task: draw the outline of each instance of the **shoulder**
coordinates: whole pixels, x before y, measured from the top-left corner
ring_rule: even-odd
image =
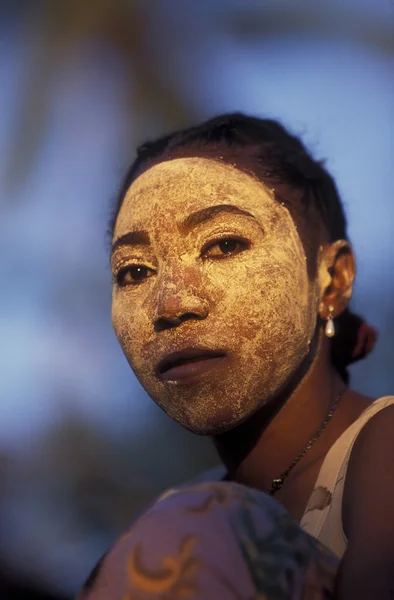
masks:
[[[394,584],[394,577],[392,573],[392,565],[394,561],[394,425],[394,404],[389,404],[370,418],[361,430],[354,444],[350,458],[344,487],[343,506],[343,524],[348,541],[348,545],[344,560],[344,567],[355,573],[363,573],[364,577],[388,582],[390,586]]]
[[[376,518],[375,511],[381,512],[385,506],[390,507],[390,520],[392,519],[394,528],[394,514],[392,510],[394,503],[394,480],[393,476],[394,462],[394,404],[391,404],[373,415],[362,428],[356,439],[351,452],[344,488],[343,509],[343,516],[345,532],[348,538],[356,534],[359,530],[372,525]]]
[[[348,545],[341,564],[337,585],[338,598],[357,598],[368,600],[379,598],[389,598],[394,588],[394,573],[392,567],[394,563],[394,421],[394,405],[390,404],[391,398],[379,400],[379,406],[383,404],[383,408],[371,416],[361,430],[352,448],[344,487],[343,506],[343,526],[348,539]]]
[[[146,507],[132,523],[130,527],[119,537],[93,570],[78,596],[78,600],[120,600],[128,594],[134,598],[145,594],[160,597],[172,597],[171,590],[173,585],[182,583],[183,566],[191,559],[198,539],[202,540],[215,529],[225,533],[227,524],[215,508],[226,509],[229,503],[235,495],[234,486],[225,483],[209,482],[178,487],[167,490]],[[219,535],[217,553],[218,557],[223,550]],[[210,544],[206,546],[208,554],[213,551]]]
[[[177,589],[190,587],[189,575],[190,567],[194,573],[201,562],[201,558],[198,554],[203,548],[204,560],[207,565],[213,565],[215,560],[219,561],[225,550],[225,543],[233,542],[231,535],[231,523],[227,516],[228,507],[236,498],[237,488],[236,484],[217,483],[204,483],[167,490],[149,507],[113,545],[94,570],[78,596],[78,600],[121,600],[126,597],[141,598],[173,598],[178,597]]]
[[[318,564],[319,576],[324,576],[324,585],[331,584],[337,568],[337,561],[306,535],[290,517],[283,507],[268,495],[233,482],[210,482],[172,490],[160,497],[152,509],[142,515],[127,533],[119,539],[97,568],[77,600],[121,600],[125,598],[177,598],[189,596],[208,599],[217,599],[264,596],[287,597],[289,580],[296,582],[307,564]],[[261,555],[270,564],[276,564],[275,570],[261,574]]]

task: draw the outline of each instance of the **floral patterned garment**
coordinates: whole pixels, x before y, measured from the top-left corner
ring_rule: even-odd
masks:
[[[78,600],[271,600],[327,600],[332,598],[338,560],[316,540],[304,532],[279,503],[263,493],[229,481],[199,484],[169,491],[138,519],[130,529],[101,560],[78,596]]]

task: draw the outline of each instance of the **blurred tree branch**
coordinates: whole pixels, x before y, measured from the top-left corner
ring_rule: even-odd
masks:
[[[175,89],[158,77],[154,58],[146,42],[149,32],[149,14],[160,0],[67,0],[38,0],[27,2],[14,2],[14,12],[18,8],[26,33],[26,41],[30,49],[31,63],[23,91],[16,107],[17,122],[7,159],[6,186],[9,192],[21,185],[37,159],[49,126],[53,86],[66,67],[71,57],[76,57],[86,40],[103,39],[113,47],[126,68],[124,86],[127,111],[125,128],[129,139],[137,142],[146,136],[146,123],[149,116],[154,113],[169,129],[179,127],[189,122],[194,116]],[[332,39],[341,37],[364,44],[377,51],[392,54],[394,50],[393,23],[380,18],[370,19],[352,6],[335,4],[334,6],[302,1],[295,2],[263,3],[257,7],[246,4],[235,7],[231,2],[223,13],[221,27],[242,41],[283,36],[317,36]],[[7,1],[1,4],[11,10]]]
[[[114,48],[131,74],[124,82],[127,105],[131,115],[138,115],[150,109],[155,111],[169,127],[176,127],[188,122],[189,113],[178,95],[158,81],[148,53],[144,45],[144,38],[147,33],[144,12],[147,8],[142,0],[83,0],[72,0],[57,2],[50,0],[30,3],[23,15],[27,43],[30,47],[31,63],[27,80],[16,108],[17,124],[8,155],[8,167],[6,171],[6,186],[8,190],[15,189],[24,181],[36,159],[48,129],[53,85],[67,65],[71,57],[77,55],[82,44],[91,39],[104,39]],[[137,119],[130,119],[129,128],[138,140],[140,136]]]
[[[384,20],[379,16],[374,17],[369,13],[358,12],[355,5],[339,4],[331,5],[300,0],[296,3],[288,2],[277,4],[270,3],[262,8],[244,6],[240,9],[229,12],[226,22],[233,35],[242,39],[261,39],[265,37],[294,36],[300,37],[309,36],[327,37],[331,39],[342,38],[368,46],[372,50],[386,54],[394,54],[394,4],[391,20]]]

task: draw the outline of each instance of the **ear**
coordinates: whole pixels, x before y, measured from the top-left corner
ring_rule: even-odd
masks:
[[[340,315],[347,307],[351,298],[356,271],[354,253],[349,243],[344,240],[338,240],[332,244],[328,244],[322,248],[319,267],[320,300],[319,309],[319,316],[326,321],[331,311],[335,318]]]

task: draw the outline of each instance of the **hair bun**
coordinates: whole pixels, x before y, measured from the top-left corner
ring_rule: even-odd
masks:
[[[353,362],[360,360],[366,357],[373,349],[376,344],[378,337],[378,330],[370,325],[366,321],[362,321],[360,325],[358,330],[357,341],[353,350],[352,354]]]
[[[365,358],[373,349],[376,343],[378,336],[378,331],[367,323],[362,317],[347,309],[335,319],[335,325],[336,333],[331,342],[331,348],[332,362],[346,382],[350,379],[346,368],[351,364]]]

